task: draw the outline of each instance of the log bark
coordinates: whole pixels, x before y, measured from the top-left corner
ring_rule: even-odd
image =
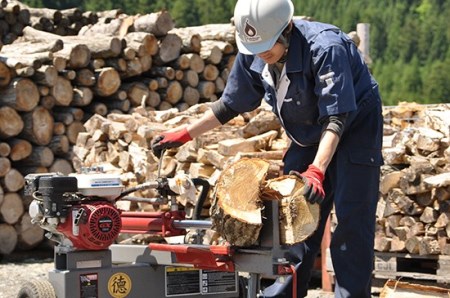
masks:
[[[40,85],[51,86],[49,87],[54,86],[57,81],[58,73],[55,67],[51,65],[43,65],[43,66],[36,70],[32,78],[34,82],[40,84]]]
[[[146,32],[151,33],[158,37],[167,35],[170,30],[174,28],[174,23],[172,18],[170,14],[166,11],[162,11],[154,13],[148,14],[139,17],[135,20],[133,25],[134,29],[133,31],[142,32]]]
[[[52,164],[54,160],[54,155],[51,149],[45,146],[35,146],[33,149],[32,153],[26,158],[18,162],[17,165],[20,167],[50,167]]]
[[[69,152],[70,146],[69,140],[67,136],[65,135],[55,135],[57,136],[53,136],[51,141],[48,146],[52,151],[55,156],[63,156]]]
[[[96,79],[95,75],[93,71],[87,68],[85,68],[78,70],[76,73],[75,84],[79,86],[81,86],[90,87],[95,85]]]
[[[124,36],[125,40],[127,41],[127,45],[136,50],[135,47],[139,46],[140,50],[136,51],[139,56],[147,55],[152,56],[157,54],[159,48],[157,39],[154,34],[149,33],[145,32],[130,32]],[[144,49],[140,49],[141,47]]]

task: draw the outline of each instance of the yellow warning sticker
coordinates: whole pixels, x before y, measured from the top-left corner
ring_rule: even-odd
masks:
[[[132,283],[130,278],[127,274],[120,272],[118,272],[111,276],[108,282],[108,290],[111,296],[115,298],[122,298],[127,296],[130,292],[132,287]]]
[[[170,267],[168,266],[164,269],[166,269],[166,272],[183,272],[190,271],[188,272],[195,271],[200,272],[198,271],[200,270],[192,267]]]

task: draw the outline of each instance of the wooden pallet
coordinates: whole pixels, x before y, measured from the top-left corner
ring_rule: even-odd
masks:
[[[424,256],[412,254],[392,253],[376,252],[374,260],[374,277],[382,279],[395,279],[404,278],[420,280],[433,281],[440,283],[450,283],[450,256],[442,255],[428,255]]]

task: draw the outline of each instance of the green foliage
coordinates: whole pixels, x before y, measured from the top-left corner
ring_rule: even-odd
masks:
[[[347,32],[354,31],[358,23],[370,23],[370,55],[374,62],[371,69],[379,83],[384,103],[388,105],[396,104],[400,101],[414,101],[422,103],[450,102],[449,79],[448,79],[450,60],[450,27],[447,22],[450,15],[450,0],[344,0],[336,1],[314,0],[293,0],[296,15],[310,16],[319,21],[335,24]],[[236,0],[128,0],[124,1],[114,0],[61,0],[57,1],[45,0],[23,0],[24,3],[33,7],[44,7],[61,9],[79,7],[85,10],[100,11],[120,8],[129,15],[150,13],[165,9],[169,11],[178,27],[193,26],[211,23],[226,23],[232,18]]]

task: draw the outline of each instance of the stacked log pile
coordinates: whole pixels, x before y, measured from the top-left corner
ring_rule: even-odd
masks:
[[[84,12],[77,8],[66,9],[62,10],[43,8],[36,8],[30,7],[18,1],[12,0],[4,0],[0,2],[0,34],[3,44],[11,44],[22,35],[23,29],[27,26],[31,26],[38,30],[54,33],[62,36],[69,35],[77,35],[81,28],[84,26],[97,23],[100,16],[109,20],[115,17],[114,12],[119,15],[120,11],[110,11],[100,14],[88,11]]]
[[[383,151],[385,162],[381,179],[380,198],[377,213],[377,229],[375,247],[376,251],[391,252],[404,252],[423,255],[437,254],[450,255],[450,170],[449,165],[450,151],[449,147],[450,111],[450,106],[446,105],[432,106],[427,107],[410,103],[403,103],[396,107],[385,109],[385,147]]]
[[[21,31],[21,36],[12,43],[2,46],[0,56],[0,254],[8,254],[16,248],[31,249],[43,240],[43,231],[34,225],[34,233],[22,233],[19,224],[27,215],[28,202],[23,203],[21,194],[24,184],[24,176],[30,173],[45,172],[55,172],[70,173],[74,171],[72,163],[74,145],[80,132],[86,131],[84,123],[94,115],[101,116],[133,113],[135,109],[147,111],[176,109],[181,112],[201,102],[210,102],[216,100],[223,90],[235,53],[235,47],[230,41],[202,39],[200,26],[193,35],[191,29],[176,28],[168,12],[162,11],[146,15],[130,16],[122,14],[115,18],[110,17],[112,12],[101,14],[96,24],[82,27],[78,35],[62,36],[27,26]],[[233,27],[228,24],[214,26],[215,32],[230,31],[233,36]],[[208,28],[207,34],[218,34]]]

